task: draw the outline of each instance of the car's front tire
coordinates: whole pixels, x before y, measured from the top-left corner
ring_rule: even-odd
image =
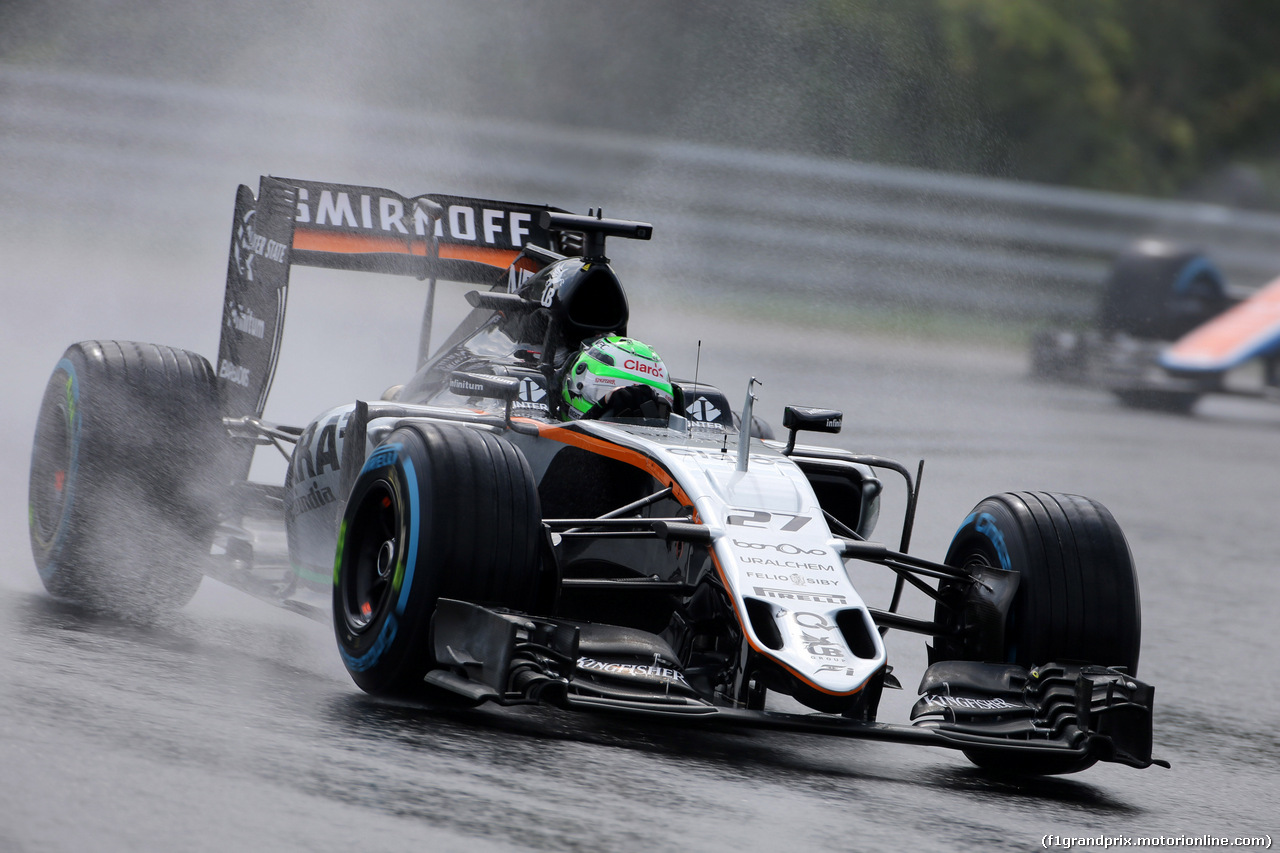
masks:
[[[1100,503],[1085,497],[1045,492],[1010,492],[986,498],[975,506],[955,534],[945,559],[948,565],[972,569],[988,565],[1018,571],[1019,582],[998,643],[973,634],[935,638],[935,660],[987,660],[995,647],[999,662],[1031,666],[1050,663],[1081,662],[1122,668],[1136,676],[1140,648],[1141,624],[1138,584],[1128,544],[1112,514]],[[975,748],[965,753],[978,766],[1008,772],[1050,774],[1077,772],[1095,762],[1028,756]],[[934,619],[941,624],[958,627],[960,587],[946,583]]]
[[[541,511],[534,477],[521,451],[499,436],[466,427],[427,424],[397,428],[370,456],[353,487],[340,527],[334,577],[333,616],[336,637],[346,669],[360,689],[375,695],[413,696],[424,693],[423,676],[435,665],[430,635],[431,619],[441,596],[521,611],[533,611],[539,599],[542,561]]]

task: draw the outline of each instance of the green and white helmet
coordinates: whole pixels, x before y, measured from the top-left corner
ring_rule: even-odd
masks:
[[[645,392],[648,397],[665,404],[667,411],[674,405],[674,393],[667,370],[659,355],[643,342],[628,337],[604,336],[586,344],[568,365],[562,386],[562,394],[568,417],[575,419],[583,417],[599,404],[603,408],[607,407],[613,394],[623,388],[632,389],[631,396],[637,391]]]

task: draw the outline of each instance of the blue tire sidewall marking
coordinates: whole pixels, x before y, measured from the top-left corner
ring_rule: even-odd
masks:
[[[413,586],[419,543],[420,525],[419,521],[424,515],[424,508],[421,506],[415,467],[410,459],[402,458],[410,498],[409,506],[415,517],[408,520],[409,532],[409,547],[405,565],[403,581],[400,588],[395,610],[395,617],[402,617],[407,607],[408,601]]]
[[[1218,282],[1222,282],[1222,276],[1214,264],[1207,258],[1203,256],[1196,256],[1188,261],[1181,269],[1175,282],[1173,289],[1175,293],[1180,294],[1188,292],[1192,281],[1202,273],[1207,273]]]
[[[403,458],[403,444],[397,442],[380,446],[374,452],[366,461],[362,467],[360,474],[383,467],[393,466],[399,458]]]
[[[388,616],[376,641],[365,653],[358,658],[351,655],[344,649],[340,648],[340,652],[346,666],[353,671],[364,671],[376,665],[384,653],[394,640],[398,629],[398,621],[393,613]]]
[[[1003,533],[1000,529],[995,519],[991,514],[984,512],[977,515],[974,527],[975,531],[987,539],[992,545],[1001,564],[1001,568],[1008,572],[1012,570],[1011,561]]]
[[[1000,529],[996,520],[990,513],[984,512],[980,513],[974,512],[967,516],[957,530],[957,536],[972,524],[975,532],[987,539],[994,549],[1001,564],[1001,568],[1007,571],[1012,570],[1011,561],[1003,533]],[[1011,663],[1015,661],[1017,656],[1017,644],[1011,644],[1007,653],[1007,662]],[[1014,614],[1010,613],[1010,623],[1012,624]]]
[[[70,420],[69,428],[71,444],[70,462],[65,476],[63,501],[57,529],[49,546],[50,559],[43,565],[36,566],[40,575],[47,580],[55,576],[59,568],[57,553],[65,541],[67,535],[75,494],[75,486],[77,479],[81,419],[79,413],[80,406],[78,377],[74,366],[70,360],[63,358],[57,364],[54,371],[55,376],[60,371],[64,371],[68,374],[70,410],[67,414]]]
[[[409,547],[407,553],[402,553],[403,577],[396,603],[394,612],[387,617],[377,639],[365,653],[356,658],[340,648],[345,665],[353,671],[364,671],[376,665],[384,654],[392,645],[398,630],[399,622],[406,609],[413,584],[419,544],[419,525],[415,517],[408,520],[409,534]],[[419,493],[415,467],[412,462],[403,452],[403,445],[397,444],[383,446],[368,461],[360,474],[398,462],[404,475],[409,495],[409,507],[420,519]],[[387,460],[387,450],[393,451],[395,460]]]

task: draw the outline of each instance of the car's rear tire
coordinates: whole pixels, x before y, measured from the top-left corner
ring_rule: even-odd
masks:
[[[351,677],[362,690],[375,695],[416,696],[427,693],[422,678],[435,664],[430,636],[431,621],[439,598],[445,597],[528,612],[536,607],[541,589],[542,545],[541,513],[535,479],[522,453],[502,437],[466,427],[427,424],[398,428],[370,456],[354,485],[339,530],[333,594],[333,620],[341,656]]]
[[[1113,516],[1102,504],[1084,497],[1046,492],[1015,492],[989,497],[977,504],[954,536],[945,561],[955,567],[998,566],[1019,572],[1019,582],[1003,630],[998,661],[1030,667],[1038,664],[1076,662],[1122,667],[1136,676],[1140,648],[1141,622],[1138,584],[1128,544]],[[1011,754],[995,750],[972,749],[965,753],[979,767],[1008,772],[1050,774],[1077,772],[1094,762]],[[982,660],[976,649],[992,649],[990,638],[962,636],[935,638],[935,660]],[[939,624],[955,624],[956,610],[946,606],[948,599],[953,605],[960,587],[944,584],[944,599],[934,615]]]
[[[44,586],[53,596],[122,615],[142,618],[178,608],[189,601],[198,587],[230,481],[227,435],[220,418],[215,375],[207,360],[194,353],[152,344],[93,340],[69,346],[52,373],[41,404],[33,446],[29,485],[29,532],[35,562]]]
[[[1203,254],[1159,241],[1143,240],[1123,253],[1114,262],[1104,289],[1098,316],[1099,329],[1105,334],[1121,333],[1135,338],[1169,341],[1175,340],[1228,308],[1231,303],[1221,274]]]

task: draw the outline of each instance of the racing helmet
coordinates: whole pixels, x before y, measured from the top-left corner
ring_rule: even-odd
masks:
[[[666,368],[660,357],[651,347],[635,339],[618,336],[604,336],[586,343],[567,365],[561,389],[566,419],[592,418],[603,416],[657,418],[668,416],[674,404],[674,391]]]

